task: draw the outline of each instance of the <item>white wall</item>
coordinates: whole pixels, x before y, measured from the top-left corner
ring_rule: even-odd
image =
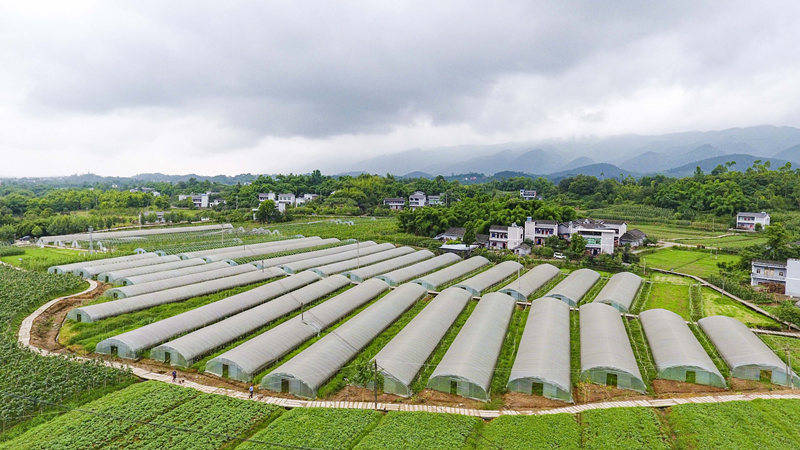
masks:
[[[800,297],[800,260],[796,259],[788,259],[787,262],[786,281],[785,290],[786,295],[794,297]]]

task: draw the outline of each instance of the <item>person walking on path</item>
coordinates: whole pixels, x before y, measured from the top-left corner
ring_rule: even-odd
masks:
[[[254,394],[254,387],[251,385],[249,388],[249,398],[252,399]]]
[[[172,381],[173,383],[176,382],[177,378],[177,373],[174,369],[172,372]]]

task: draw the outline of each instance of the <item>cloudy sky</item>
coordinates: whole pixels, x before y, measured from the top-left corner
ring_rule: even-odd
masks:
[[[800,2],[598,1],[440,2],[321,2],[40,1],[3,2],[0,15],[0,176],[57,175],[92,172],[107,175],[129,175],[146,172],[218,174],[300,172],[319,167],[329,171],[347,169],[347,162],[412,148],[528,141],[633,133],[646,134],[767,124],[800,126]]]

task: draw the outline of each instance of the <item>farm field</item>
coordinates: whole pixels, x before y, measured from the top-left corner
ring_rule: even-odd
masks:
[[[245,449],[266,447],[311,448],[509,448],[782,448],[791,448],[800,438],[800,400],[760,400],[707,404],[687,404],[664,409],[640,408],[617,408],[586,411],[580,414],[559,414],[532,416],[502,416],[487,423],[476,417],[438,413],[410,412],[378,412],[370,410],[297,408],[288,411],[258,402],[202,393],[175,385],[151,381],[136,384],[98,399],[77,410],[66,412],[9,440],[0,441],[0,448],[57,448],[72,449],[103,446],[110,448],[234,448]]]
[[[686,320],[691,320],[690,311],[689,285],[683,284],[678,284],[654,282],[651,289],[649,296],[641,310],[661,308],[669,310],[678,314]]]
[[[765,244],[767,240],[759,234],[751,233],[741,233],[729,236],[705,238],[681,238],[678,242],[688,245],[702,245],[708,247],[713,247],[734,250],[753,245],[760,245]]]
[[[792,369],[797,373],[800,373],[800,358],[794,355],[800,355],[800,339],[790,337],[774,335],[760,334],[759,337],[782,359],[786,362],[786,349],[788,348],[791,355],[793,355],[791,362]]]
[[[733,317],[741,321],[750,327],[780,328],[780,324],[769,317],[764,316],[729,298],[707,287],[701,288],[701,301],[703,316],[717,315],[721,315]]]
[[[121,254],[104,253],[91,255],[86,251],[47,247],[39,247],[31,245],[18,247],[25,252],[21,255],[12,255],[0,257],[2,262],[29,270],[44,271],[51,266],[95,259],[100,259],[115,256],[120,256]]]
[[[682,250],[670,248],[660,250],[641,256],[645,262],[647,267],[652,267],[684,273],[697,276],[704,278],[718,273],[717,263],[723,262],[728,263],[732,263],[738,261],[738,256],[719,253],[720,254],[703,251]]]

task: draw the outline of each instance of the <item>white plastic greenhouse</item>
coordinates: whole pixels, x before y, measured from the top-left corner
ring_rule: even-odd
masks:
[[[275,240],[257,243],[216,248],[179,253],[178,255],[183,259],[188,259],[226,253],[233,253],[252,248],[260,248],[301,242],[318,241],[322,239],[317,236],[312,236],[310,237],[305,237]]]
[[[595,283],[599,280],[600,276],[596,271],[584,268],[570,273],[565,279],[560,282],[552,289],[543,296],[558,298],[565,302],[571,306],[577,306],[578,302],[584,297]]]
[[[638,275],[628,272],[622,272],[612,275],[606,285],[600,291],[593,301],[607,304],[615,308],[621,312],[628,312],[636,296],[643,281]]]
[[[398,287],[337,328],[335,333],[329,333],[300,353],[268,374],[261,381],[262,386],[273,391],[288,392],[301,397],[312,398],[316,396],[317,390],[323,383],[331,377],[373,339],[397,319],[418,300],[425,296],[427,291],[419,284],[407,283]]]
[[[290,277],[284,278],[176,315],[121,334],[104,340],[97,344],[95,351],[99,353],[117,355],[124,358],[136,358],[143,351],[177,336],[218,321],[268,301],[274,298],[318,280],[318,276],[311,272],[304,272]]]
[[[319,266],[311,269],[313,271],[323,276],[335,274],[394,258],[414,252],[411,247],[398,247],[364,256]]]
[[[223,262],[218,263],[209,263],[206,265],[217,264],[222,264],[219,268],[212,270],[192,273],[154,281],[123,286],[113,288],[107,291],[106,294],[118,298],[132,297],[159,291],[191,285],[198,284],[207,281],[229,277],[249,272],[254,272],[259,270],[253,264],[233,265]],[[272,270],[269,274],[276,274],[276,270]]]
[[[520,301],[526,301],[532,294],[558,275],[560,271],[557,267],[546,263],[538,265],[515,280],[510,282],[499,290],[499,292],[505,293]]]
[[[432,271],[457,262],[462,260],[458,255],[451,253],[445,253],[435,257],[406,267],[400,268],[376,277],[386,282],[391,286],[395,286],[408,281]]]
[[[83,233],[63,235],[43,236],[37,240],[37,244],[49,244],[57,242],[88,241],[93,240],[96,242],[100,240],[150,236],[164,234],[191,233],[210,231],[218,231],[232,228],[231,224],[214,224],[210,225],[179,227],[137,229],[117,231],[101,231],[90,233]]]
[[[430,377],[427,386],[432,389],[483,401],[489,401],[490,384],[493,373],[516,302],[511,296],[497,292],[493,292],[483,296]]]
[[[172,278],[229,267],[237,264],[231,261],[221,261],[223,262],[205,263],[201,265],[187,267],[133,276],[126,276],[117,281],[124,286],[136,284],[140,284]]]
[[[413,281],[413,282],[421,285],[430,291],[434,291],[441,286],[456,279],[476,270],[481,267],[489,263],[488,259],[481,256],[474,256],[468,259],[449,266],[445,268],[424,276]]]
[[[258,247],[248,246],[248,248],[234,252],[220,253],[202,257],[207,261],[212,262],[229,259],[250,258],[258,258],[273,254],[294,250],[299,250],[319,247],[323,246],[336,244],[340,242],[337,238],[331,238],[329,239],[314,239],[302,241],[285,243]]]
[[[310,259],[328,255],[336,254],[357,249],[364,249],[376,245],[374,241],[364,241],[364,242],[348,244],[324,249],[292,254],[253,261],[253,264],[260,268],[265,267],[275,267],[297,261]]]
[[[113,264],[123,262],[139,260],[157,257],[159,255],[154,252],[148,252],[111,258],[89,260],[67,264],[48,267],[48,273],[56,273],[60,274],[67,273],[73,273],[77,274],[83,268],[89,266],[100,266]]]
[[[425,260],[433,256],[432,252],[424,249],[388,260],[380,262],[349,271],[343,274],[355,282],[362,282],[367,279],[380,274],[415,263]]]
[[[580,337],[581,371],[580,378],[585,381],[632,390],[644,393],[646,388],[640,372],[621,316],[618,310],[606,304],[593,302],[580,306]]]
[[[103,272],[139,267],[161,264],[180,260],[180,258],[175,255],[170,255],[166,256],[159,256],[152,258],[119,262],[111,264],[85,266],[78,271],[78,275],[84,278],[93,278]]]
[[[730,368],[732,377],[744,379],[768,381],[780,385],[800,387],[800,378],[754,333],[745,325],[736,319],[731,317],[717,315],[701,318],[698,323],[702,329],[708,336]]]
[[[467,290],[451,287],[441,292],[385,346],[378,353],[374,358],[384,379],[383,388],[385,392],[407,397],[412,395],[411,383],[430,355],[471,298],[471,294]]]
[[[193,259],[177,260],[163,263],[124,269],[103,272],[97,275],[97,280],[109,283],[120,282],[122,278],[139,275],[154,273],[206,264],[205,260],[198,258]]]
[[[639,316],[643,330],[647,338],[659,377],[666,379],[714,386],[722,388],[726,387],[725,380],[713,362],[682,317],[671,311],[664,309],[652,309],[641,312]]]
[[[251,381],[258,371],[263,369],[311,338],[378,296],[389,288],[388,284],[376,279],[370,279],[339,294],[269,330],[206,362],[205,371],[219,376],[244,381]]]
[[[289,273],[296,273],[300,271],[321,266],[332,263],[361,257],[395,248],[394,244],[388,243],[372,245],[365,248],[361,248],[314,258],[305,259],[278,266]]]
[[[186,367],[194,363],[197,359],[213,350],[255,331],[292,312],[324,297],[348,285],[350,280],[340,275],[333,275],[282,295],[276,298],[249,309],[160,345],[151,350],[151,358],[169,363],[176,366]]]
[[[541,395],[548,398],[572,403],[571,387],[570,328],[570,307],[558,298],[544,297],[532,302],[531,307],[512,368],[507,386],[509,390],[528,394]]]
[[[524,267],[516,261],[504,261],[455,285],[457,287],[468,290],[474,296],[479,296],[486,289],[521,271]]]
[[[106,318],[125,314],[163,304],[171,303],[236,287],[248,285],[284,275],[286,275],[277,269],[269,269],[252,271],[235,275],[163,290],[76,308],[69,311],[66,318],[80,322],[92,322]]]

